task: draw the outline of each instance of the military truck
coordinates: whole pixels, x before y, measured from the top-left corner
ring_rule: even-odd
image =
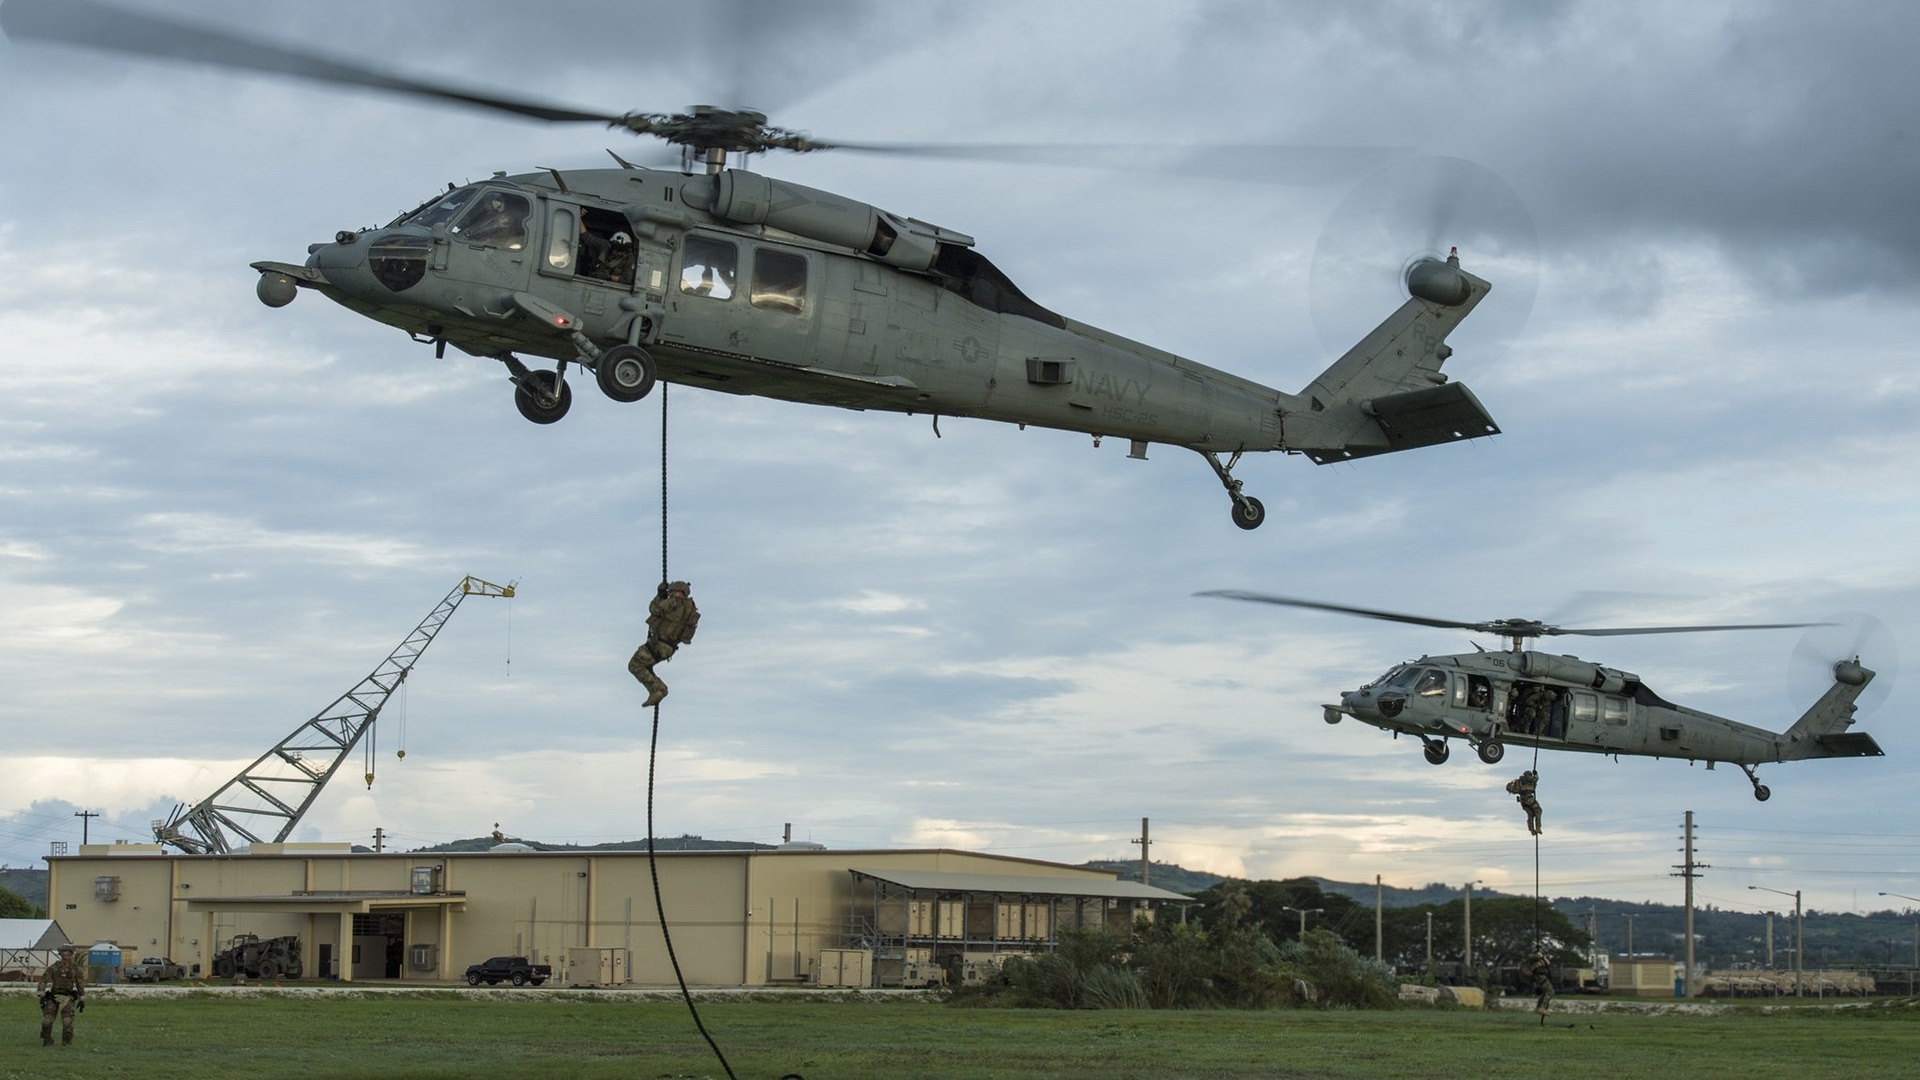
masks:
[[[466,969],[465,978],[469,985],[478,985],[483,982],[489,985],[495,985],[504,980],[515,986],[530,984],[540,986],[551,977],[551,966],[547,964],[533,964],[525,957],[495,956],[479,964],[471,965]]]
[[[217,953],[211,964],[214,977],[227,978],[241,975],[252,978],[277,979],[299,979],[303,972],[298,936],[285,936],[263,939],[253,934],[242,934],[232,938],[230,948]]]

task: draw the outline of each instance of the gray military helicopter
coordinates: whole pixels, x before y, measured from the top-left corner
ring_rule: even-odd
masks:
[[[644,168],[613,154],[617,168],[502,173],[440,193],[381,227],[345,230],[309,248],[305,262],[257,261],[259,299],[279,308],[309,290],[445,353],[448,347],[504,365],[521,415],[543,425],[562,419],[573,403],[572,369],[590,373],[603,395],[619,403],[644,399],[657,381],[827,406],[939,416],[972,417],[1128,440],[1132,459],[1156,442],[1199,452],[1226,490],[1236,526],[1258,528],[1266,512],[1232,472],[1246,451],[1286,451],[1326,464],[1496,434],[1500,430],[1472,392],[1440,371],[1452,351],[1444,340],[1491,289],[1453,254],[1413,259],[1401,274],[1408,299],[1298,393],[1288,393],[1066,318],[1030,299],[963,234],[849,198],[726,165],[729,155],[830,150],[954,155],[966,149],[838,142],[772,126],[760,111],[696,105],[684,113],[605,113],[465,90],[87,0],[5,0],[0,21],[8,35],[327,81],[444,101],[550,122],[597,122],[679,147],[681,168]]]
[[[1323,720],[1334,725],[1347,716],[1389,732],[1420,737],[1427,761],[1438,766],[1450,758],[1450,739],[1463,739],[1490,765],[1502,761],[1508,743],[1544,749],[1704,761],[1709,769],[1723,761],[1743,768],[1759,801],[1772,794],[1756,777],[1759,764],[1818,758],[1882,756],[1883,752],[1869,733],[1851,732],[1857,699],[1877,675],[1853,656],[1831,662],[1832,685],[1786,732],[1774,732],[1672,703],[1656,695],[1637,675],[1574,657],[1525,649],[1532,638],[1563,635],[1615,636],[1793,628],[1831,624],[1808,623],[1592,628],[1567,628],[1529,619],[1457,621],[1239,590],[1214,590],[1197,595],[1310,609],[1431,627],[1462,629],[1506,638],[1508,650],[1422,657],[1396,666],[1359,689],[1343,693],[1339,704],[1323,705]]]

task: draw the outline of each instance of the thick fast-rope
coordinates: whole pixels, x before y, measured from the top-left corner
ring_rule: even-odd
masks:
[[[646,796],[646,818],[647,846],[653,893],[663,941],[676,981],[696,1027],[716,1056],[728,1077],[737,1080],[736,1075],[716,1042],[704,1026],[683,974],[671,939],[658,872],[654,822],[655,772],[660,724],[660,705],[656,702],[652,707],[652,731],[650,741]],[[658,386],[661,402],[660,490],[661,494],[660,524],[661,581],[668,581],[669,524],[668,519],[668,400],[667,385],[661,382]]]
[[[1544,951],[1545,946],[1541,928],[1542,915],[1541,910],[1542,905],[1540,875],[1540,843],[1541,833],[1535,831],[1533,835],[1534,857],[1534,938],[1536,949]],[[1533,748],[1533,771],[1538,778],[1538,765],[1539,747],[1537,742]]]

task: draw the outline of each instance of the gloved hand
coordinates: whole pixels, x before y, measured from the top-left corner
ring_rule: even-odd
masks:
[[[77,1013],[83,1013],[86,1007],[86,1001],[83,995],[77,995],[75,1001],[75,1008]]]

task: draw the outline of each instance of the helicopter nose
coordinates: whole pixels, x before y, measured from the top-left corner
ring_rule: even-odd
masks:
[[[359,296],[371,296],[383,291],[369,269],[368,246],[358,237],[342,233],[335,242],[311,245],[308,265],[324,272],[328,280],[344,292]]]

